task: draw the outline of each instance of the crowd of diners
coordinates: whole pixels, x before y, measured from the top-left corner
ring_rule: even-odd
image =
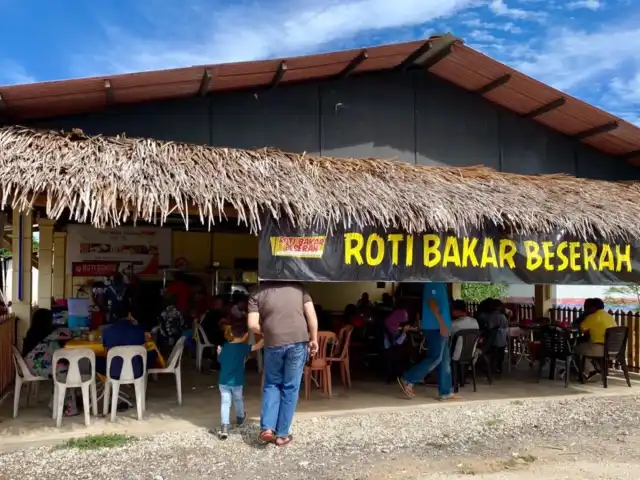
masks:
[[[222,401],[228,413],[231,403],[237,403],[238,424],[245,420],[237,389],[244,381],[244,359],[253,348],[246,346],[249,332],[265,334],[265,360],[282,350],[279,341],[286,337],[287,345],[305,344],[305,352],[317,350],[317,331],[337,331],[347,325],[353,327],[351,349],[352,365],[367,365],[367,358],[380,358],[375,369],[388,382],[396,380],[407,397],[415,396],[414,385],[430,378],[437,383],[440,400],[456,399],[452,389],[451,362],[461,355],[461,344],[451,345],[451,337],[462,330],[479,330],[480,347],[491,359],[489,366],[493,373],[500,374],[504,363],[512,314],[499,299],[488,298],[481,302],[473,315],[468,313],[464,300],[451,300],[445,283],[425,283],[418,308],[403,298],[384,293],[380,302],[373,302],[366,292],[354,303],[346,306],[340,317],[325,311],[321,305],[314,305],[307,291],[299,283],[260,287],[253,295],[209,296],[203,283],[179,272],[163,293],[163,308],[151,328],[141,326],[130,313],[137,309],[130,285],[117,273],[108,285],[98,285],[93,291],[93,300],[103,319],[101,340],[106,350],[118,346],[145,345],[147,330],[152,330],[161,352],[168,353],[180,337],[187,337],[187,347],[194,349],[197,328],[201,327],[212,344],[221,346],[211,359],[211,369],[220,369],[219,357],[234,365],[231,371],[220,372],[220,376],[229,379],[221,388]],[[23,355],[33,375],[50,377],[52,373],[51,357],[73,335],[68,329],[55,327],[51,310],[39,309],[33,315],[31,326],[23,342]],[[578,355],[595,356],[602,354],[605,330],[617,324],[605,310],[601,299],[588,299],[585,303],[585,314],[575,327],[585,334],[575,350]],[[590,378],[597,373],[597,366],[589,363],[586,374]],[[70,400],[64,414],[72,415],[78,412]],[[104,359],[99,359],[96,368],[99,373],[105,373]],[[147,364],[153,364],[155,352],[150,350]],[[292,331],[286,324],[295,317],[296,326]],[[300,306],[291,305],[290,297],[299,300]],[[267,392],[271,383],[267,366]],[[117,378],[120,373],[111,370],[111,376]],[[286,443],[288,433],[279,440]],[[289,429],[292,412],[285,431]],[[65,369],[60,364],[55,370]]]

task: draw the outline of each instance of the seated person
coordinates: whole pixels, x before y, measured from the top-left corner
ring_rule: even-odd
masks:
[[[593,298],[587,298],[584,302],[583,307],[583,311],[572,323],[572,328],[579,329],[581,324],[586,318],[590,313],[592,309]]]
[[[233,305],[230,312],[231,321],[246,320],[247,318],[248,306],[248,297],[245,295],[241,295],[235,296],[234,294]]]
[[[122,346],[144,346],[146,343],[146,336],[144,328],[131,322],[129,319],[124,319],[106,328],[102,331],[102,343],[107,351],[112,348]],[[110,375],[112,378],[119,379],[123,366],[123,362],[121,358],[116,358],[112,361]],[[137,357],[133,359],[133,368],[135,377],[138,378],[143,375],[143,367],[142,360]],[[106,375],[106,357],[96,357],[96,371],[102,375]],[[157,351],[149,351],[147,354],[147,367],[153,366],[157,359]]]
[[[104,293],[104,300],[106,304],[108,312],[108,322],[112,324],[117,322],[123,318],[127,318],[131,311],[131,297],[129,287],[125,282],[124,277],[121,272],[116,272],[113,276],[111,284],[106,289]]]
[[[172,347],[188,328],[181,312],[176,306],[176,299],[172,296],[167,296],[165,299],[165,308],[161,314],[159,324],[160,340],[163,346],[167,346]]]
[[[412,352],[411,346],[409,342],[405,342],[408,333],[412,328],[407,308],[404,303],[399,302],[392,312],[385,318],[384,323],[383,343],[386,375],[386,382],[391,383],[400,374],[405,370],[409,363]]]
[[[47,309],[38,309],[32,314],[31,324],[23,341],[22,356],[25,357],[37,346],[56,329],[53,323],[53,314],[51,310]]]
[[[464,330],[479,330],[479,325],[477,320],[469,316],[467,311],[466,304],[463,300],[453,300],[451,309],[452,319],[452,324],[450,330],[450,336],[453,338],[457,332]],[[452,355],[452,359],[457,361],[460,357],[463,345],[462,339],[459,339],[454,347]]]
[[[508,340],[508,320],[504,313],[502,313],[503,303],[497,299],[490,299],[487,303],[485,313],[481,314],[478,319],[479,325],[485,324],[489,344],[484,349],[488,348],[490,352],[494,370],[497,374],[501,372]]]
[[[589,340],[585,342],[576,345],[575,353],[580,356],[601,357],[604,355],[604,346],[606,331],[609,328],[618,326],[615,320],[610,314],[605,311],[605,306],[603,300],[599,298],[594,298],[584,304],[588,304],[587,316],[580,325],[580,331],[584,333],[589,333]],[[597,372],[592,362],[588,360],[585,365],[585,375],[589,378],[593,377]]]
[[[356,306],[359,311],[362,312],[370,310],[373,306],[373,302],[370,300],[370,296],[367,292],[363,292],[365,293],[362,293],[361,298],[357,301]]]

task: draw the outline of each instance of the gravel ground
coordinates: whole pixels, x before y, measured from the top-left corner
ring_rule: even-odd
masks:
[[[451,404],[395,413],[317,418],[294,423],[295,444],[285,448],[261,447],[255,441],[258,431],[256,425],[248,425],[234,431],[227,441],[221,442],[203,430],[194,432],[166,434],[140,438],[124,447],[91,451],[45,447],[25,450],[0,456],[0,479],[110,479],[199,479],[208,478],[231,479],[299,478],[348,480],[417,479],[496,478],[541,479],[639,478],[629,473],[640,466],[640,409],[637,396],[625,396],[555,400],[512,401],[508,403]]]

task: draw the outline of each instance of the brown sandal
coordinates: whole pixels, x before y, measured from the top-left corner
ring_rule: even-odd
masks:
[[[286,446],[290,444],[293,440],[293,439],[292,435],[288,435],[285,437],[277,437],[275,441],[276,445],[280,447]]]
[[[267,429],[266,430],[262,430],[259,435],[259,440],[264,444],[270,443],[274,442],[275,438],[275,434],[274,434],[273,430]]]

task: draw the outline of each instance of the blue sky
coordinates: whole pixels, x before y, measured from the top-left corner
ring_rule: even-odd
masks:
[[[634,122],[640,125],[640,0],[240,0],[112,0],[99,2],[58,0],[1,0],[4,27],[0,31],[0,85],[178,67],[189,65],[281,57],[419,39],[434,33],[452,32],[468,44],[532,76]]]

